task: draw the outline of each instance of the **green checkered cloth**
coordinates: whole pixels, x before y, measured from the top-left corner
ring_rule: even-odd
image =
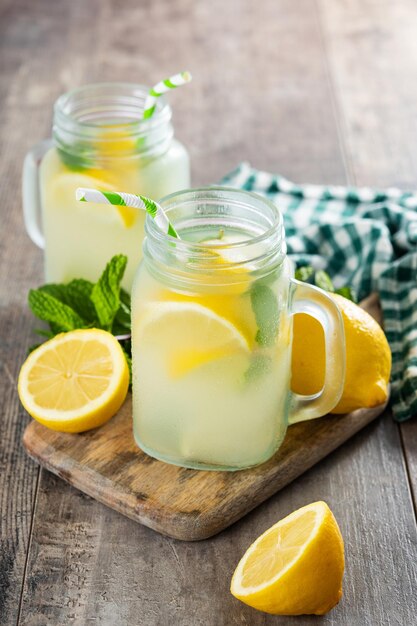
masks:
[[[338,186],[297,185],[280,176],[253,169],[248,163],[244,163],[223,179],[221,183],[271,197],[283,213],[288,251],[298,266],[308,264],[328,272],[337,288],[347,285],[353,287],[360,300],[375,291],[379,293],[384,319],[384,327],[393,355],[391,403],[395,420],[404,421],[417,413],[417,193],[404,192],[396,188],[377,190],[369,188],[350,188]]]

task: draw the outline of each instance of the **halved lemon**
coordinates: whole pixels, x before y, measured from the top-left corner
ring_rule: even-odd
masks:
[[[154,303],[147,308],[134,325],[134,341],[144,350],[148,344],[160,348],[161,352],[166,356],[168,373],[174,378],[183,376],[196,368],[217,359],[239,355],[248,356],[250,351],[247,339],[231,322],[217,314],[208,308],[196,303],[167,301]]]
[[[250,606],[269,613],[287,615],[316,614],[321,615],[327,612],[338,603],[342,595],[342,581],[344,570],[344,550],[343,539],[336,521],[326,502],[319,501],[301,508],[281,520],[264,533],[251,545],[238,564],[231,582],[231,592],[234,596]]]
[[[81,329],[61,334],[46,342],[30,354],[21,368],[18,383],[18,391],[21,402],[31,416],[44,425],[54,430],[65,432],[81,432],[100,426],[110,419],[118,411],[126,396],[129,383],[129,373],[125,357],[118,341],[108,332],[97,329]]]

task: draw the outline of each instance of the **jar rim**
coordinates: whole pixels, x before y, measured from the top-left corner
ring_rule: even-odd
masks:
[[[249,245],[260,243],[276,235],[280,236],[276,244],[282,244],[284,227],[282,214],[278,207],[268,198],[252,192],[229,186],[216,185],[212,185],[177,191],[163,197],[158,203],[165,209],[167,213],[174,208],[173,200],[178,200],[178,204],[182,204],[180,199],[190,195],[189,204],[207,199],[217,199],[214,195],[210,198],[210,194],[219,193],[231,194],[242,199],[242,201],[237,203],[229,198],[223,201],[248,206],[253,206],[248,202],[244,202],[244,198],[252,198],[256,203],[267,206],[271,211],[274,217],[274,220],[267,230],[256,236],[241,240],[237,242],[213,243],[209,244],[201,242],[194,242],[182,239],[180,241],[180,245],[187,249],[187,247],[191,249],[204,251],[209,250],[236,249]],[[178,246],[178,239],[162,231],[151,216],[147,215],[145,222],[146,234],[160,242],[167,241],[171,243],[175,242]],[[200,194],[208,194],[207,198],[203,195],[200,197],[192,197]],[[166,206],[171,202],[172,206]]]
[[[146,97],[149,93],[150,87],[143,84],[123,82],[100,82],[98,83],[91,83],[77,87],[62,94],[56,100],[54,106],[54,112],[62,121],[66,120],[71,123],[76,123],[87,130],[90,129],[96,132],[100,129],[100,125],[89,120],[74,116],[74,110],[69,110],[70,105],[80,97],[86,100],[90,97],[99,99],[112,96],[116,100],[119,96],[121,105],[128,105],[126,98],[131,98],[130,107],[134,108],[133,104],[136,100],[138,116],[137,119],[125,120],[113,126],[127,126],[134,127],[137,125],[148,128],[160,123],[166,123],[171,119],[172,111],[170,106],[163,95],[157,99],[155,114],[146,120],[142,119],[140,116],[144,109],[140,104],[144,105]],[[110,92],[115,89],[115,93]]]
[[[81,154],[85,162],[114,157],[114,146],[117,141],[117,156],[124,157],[138,155],[145,157],[164,153],[168,149],[173,137],[173,128],[171,123],[172,111],[164,96],[158,98],[154,115],[145,120],[143,114],[146,99],[150,88],[140,84],[121,82],[104,82],[87,84],[64,93],[55,101],[54,110],[53,137],[56,145],[62,152],[75,155]]]
[[[248,270],[253,277],[267,276],[283,263],[286,255],[286,248],[282,215],[277,206],[267,198],[248,191],[226,186],[208,186],[178,191],[163,198],[160,203],[169,216],[170,211],[178,211],[179,220],[170,219],[181,234],[181,227],[191,229],[200,222],[201,228],[217,226],[222,228],[240,231],[248,236],[235,242],[213,243],[197,242],[187,239],[179,239],[162,231],[151,216],[147,216],[145,221],[144,260],[150,272],[181,289],[187,289],[192,285],[208,284],[211,288],[247,282]],[[187,203],[193,210],[187,215]]]

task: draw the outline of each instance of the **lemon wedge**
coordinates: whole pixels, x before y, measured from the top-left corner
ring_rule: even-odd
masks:
[[[138,320],[134,330],[134,341],[139,344],[144,353],[149,345],[154,349],[159,347],[162,354],[168,359],[167,370],[172,378],[181,377],[198,367],[218,359],[241,355],[249,355],[250,351],[247,339],[231,322],[217,314],[210,309],[199,304],[191,302],[181,302],[167,301],[155,303],[149,306]]]
[[[97,329],[82,329],[61,334],[46,342],[30,354],[21,368],[18,383],[18,393],[23,406],[32,417],[49,428],[64,432],[82,432],[102,425],[114,415],[123,403],[127,393],[129,382],[129,373],[125,357],[118,341],[108,332]]]
[[[342,580],[344,569],[344,551],[343,540],[337,523],[326,502],[319,501],[299,509],[277,523],[264,533],[251,545],[238,564],[231,582],[231,592],[236,598],[257,609],[274,614],[290,615],[313,614],[321,615],[327,612],[339,602],[342,594]]]

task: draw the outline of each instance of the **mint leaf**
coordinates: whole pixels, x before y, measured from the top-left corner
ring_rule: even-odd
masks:
[[[66,287],[67,286],[63,284],[49,283],[38,288],[38,290],[51,296],[58,300],[64,304],[69,304],[67,300]]]
[[[41,286],[38,290],[48,294],[63,303],[69,306],[84,320],[85,324],[97,322],[97,317],[94,306],[90,299],[90,297],[94,284],[89,281],[82,279],[75,279],[67,284],[59,284],[51,283]]]
[[[338,294],[356,303],[357,303],[357,298],[354,290],[349,286],[345,286],[336,290],[328,273],[322,270],[315,271],[312,266],[300,266],[295,272],[295,278],[301,281],[315,284],[318,287],[326,291]]]
[[[250,383],[254,382],[270,371],[272,366],[272,359],[269,355],[259,352],[258,353],[254,353],[251,357],[249,366],[244,375],[245,382]]]
[[[311,266],[303,266],[298,268],[297,268],[295,272],[295,279],[305,282],[309,282],[309,279],[313,276],[314,272],[314,268]]]
[[[112,333],[115,335],[122,335],[131,332],[131,299],[129,294],[125,290],[121,289],[120,294],[120,306],[118,310],[112,326]]]
[[[67,168],[73,171],[82,171],[91,168],[93,164],[90,158],[87,157],[85,147],[78,144],[71,146],[72,153],[59,147],[57,151],[61,160]]]
[[[333,292],[335,291],[332,280],[331,279],[329,275],[324,271],[320,270],[315,273],[315,285],[320,288],[326,291]]]
[[[131,297],[129,293],[125,290],[123,288],[120,290],[120,294],[121,304],[125,308],[123,309],[128,311],[130,317],[131,303]]]
[[[51,338],[56,335],[63,332],[62,328],[59,325],[52,322],[49,322],[49,324],[51,331]]]
[[[97,314],[93,303],[90,298],[95,284],[85,279],[73,279],[71,282],[64,286],[67,300],[67,303],[87,322],[93,324],[97,322]]]
[[[60,333],[80,328],[98,327],[108,331],[117,336],[125,355],[131,378],[131,342],[130,338],[131,320],[130,308],[131,302],[129,293],[124,290],[120,286],[127,262],[127,256],[119,255],[111,259],[99,280],[96,284],[84,279],[75,279],[67,284],[61,284],[49,283],[29,292],[29,305],[33,313],[40,319],[49,323],[50,330],[43,329],[35,332],[49,339]]]
[[[113,257],[107,265],[103,273],[98,281],[94,286],[91,293],[90,298],[94,305],[98,320],[102,328],[106,330],[111,331],[113,323],[120,306],[120,284],[123,277],[127,262],[127,257],[123,255],[118,255]]]
[[[31,309],[35,316],[42,320],[54,325],[54,329],[60,332],[72,330],[85,327],[85,322],[71,307],[61,302],[56,298],[51,295],[44,290],[29,290],[28,302]]]
[[[43,329],[35,329],[34,332],[40,336],[49,339],[53,338],[57,333],[52,332],[54,331],[50,331]]]
[[[252,286],[250,290],[251,305],[254,313],[258,328],[255,339],[260,346],[273,346],[278,331],[279,321],[279,310],[276,296],[271,288],[257,280]]]
[[[37,343],[39,344],[33,344],[30,346],[29,347],[27,351],[27,355],[28,355],[42,345],[43,344]]]
[[[355,291],[350,287],[346,286],[336,290],[335,293],[340,295],[355,303],[357,303],[357,299]]]

